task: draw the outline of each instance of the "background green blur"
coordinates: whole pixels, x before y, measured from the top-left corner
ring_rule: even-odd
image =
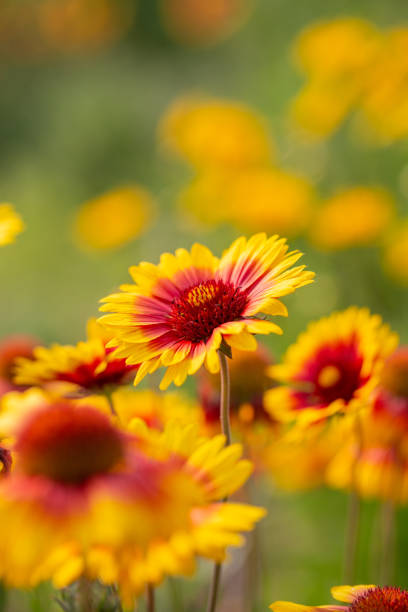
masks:
[[[395,197],[401,215],[407,215],[408,141],[372,149],[349,138],[347,123],[332,137],[320,145],[297,144],[287,126],[286,109],[302,82],[290,59],[290,44],[303,27],[316,20],[346,15],[365,17],[381,27],[408,24],[408,3],[404,0],[291,0],[258,0],[247,23],[229,38],[211,46],[189,46],[175,42],[161,25],[156,0],[138,1],[133,27],[116,43],[90,52],[23,57],[3,50],[0,59],[0,201],[12,202],[25,221],[26,229],[14,244],[2,250],[0,261],[0,336],[15,332],[31,332],[46,343],[54,341],[72,343],[84,338],[86,318],[97,314],[98,300],[128,280],[127,267],[142,260],[156,261],[161,252],[201,241],[218,254],[239,234],[229,227],[204,231],[183,219],[174,207],[175,197],[190,172],[184,165],[161,154],[155,132],[162,113],[177,96],[194,91],[247,103],[267,118],[283,165],[311,177],[324,197],[340,187],[357,184],[386,186]],[[322,490],[293,495],[273,493],[268,488],[258,493],[260,503],[268,503],[269,515],[259,528],[264,550],[260,594],[252,610],[264,610],[275,599],[287,599],[306,604],[330,603],[329,587],[341,583],[342,549],[347,500],[344,494]],[[351,304],[366,305],[383,316],[400,334],[403,341],[408,341],[408,291],[395,285],[382,272],[376,247],[323,255],[299,239],[290,243],[305,252],[304,261],[316,274],[316,283],[286,299],[291,316],[283,322],[284,335],[267,341],[277,358],[309,321]],[[117,186],[134,182],[144,185],[153,193],[160,209],[156,221],[143,237],[115,251],[96,253],[81,251],[71,237],[75,212],[84,201]],[[356,584],[377,581],[375,561],[366,562],[378,545],[377,503],[364,504],[364,525]],[[173,609],[202,610],[206,593],[195,589],[194,583],[165,584],[161,589],[159,610],[170,610],[169,601],[182,601]],[[399,514],[397,584],[408,587],[408,515],[405,508]],[[50,610],[48,587],[42,587],[33,594],[12,594],[7,610]],[[239,601],[233,605],[234,578],[225,610],[241,610]],[[199,580],[207,575],[209,563],[200,571]]]

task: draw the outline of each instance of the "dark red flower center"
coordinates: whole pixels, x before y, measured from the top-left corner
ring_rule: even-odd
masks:
[[[302,404],[309,405],[320,405],[324,407],[336,400],[340,399],[348,403],[353,397],[356,391],[367,382],[367,377],[363,377],[361,373],[363,360],[354,341],[347,342],[339,342],[335,344],[323,346],[316,352],[306,365],[304,369],[297,378],[300,387],[304,386],[307,391],[299,391],[298,396]]]
[[[32,475],[41,475],[56,481],[66,483],[81,483],[95,475],[107,472],[119,462],[124,454],[122,437],[119,431],[115,429],[106,416],[92,408],[75,406],[66,402],[60,402],[35,414],[20,433],[16,444],[17,462],[23,472]]]
[[[248,301],[247,293],[232,285],[220,281],[210,280],[184,290],[173,302],[169,320],[172,331],[181,339],[196,343],[207,341],[215,329],[223,323],[240,319]]]
[[[79,365],[71,371],[61,372],[56,376],[58,380],[72,383],[86,389],[102,389],[106,387],[119,385],[127,381],[138,366],[128,366],[125,359],[114,359],[108,362],[101,372],[97,372],[97,368],[101,365],[102,360],[101,357],[96,357],[93,361]],[[106,348],[106,356],[115,349],[110,348]]]
[[[408,592],[396,587],[377,587],[367,591],[358,597],[352,604],[350,608],[351,612],[408,612]]]

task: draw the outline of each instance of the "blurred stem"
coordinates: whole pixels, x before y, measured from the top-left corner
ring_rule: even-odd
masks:
[[[105,389],[104,394],[108,402],[111,412],[113,416],[117,416],[117,413],[114,406],[113,397],[113,392],[110,390],[106,390]]]
[[[146,594],[147,612],[155,612],[155,595],[154,588],[152,584],[148,584],[146,587]]]
[[[226,439],[225,446],[229,446],[231,442],[230,411],[230,382],[228,361],[226,354],[219,349],[218,354],[220,365],[220,377],[221,381],[220,400],[220,420],[222,433],[224,434]],[[221,563],[216,563],[214,567],[209,597],[207,605],[207,612],[215,612],[221,576]],[[227,502],[227,498],[224,498],[223,502]]]
[[[359,529],[361,505],[360,497],[357,490],[357,470],[362,448],[362,432],[360,419],[357,414],[355,422],[355,431],[357,443],[356,452],[352,467],[351,482],[351,489],[349,499],[348,515],[347,522],[345,542],[345,551],[343,577],[343,584],[354,584],[354,577],[355,571]]]
[[[387,500],[382,503],[381,510],[381,526],[382,536],[381,555],[380,578],[380,585],[384,586],[393,584],[394,563],[395,553],[395,503],[391,500]]]

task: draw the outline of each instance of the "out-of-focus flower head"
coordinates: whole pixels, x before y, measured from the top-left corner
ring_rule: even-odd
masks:
[[[22,389],[18,385],[14,384],[13,377],[14,377],[15,359],[18,357],[23,357],[29,359],[33,357],[33,349],[40,343],[37,339],[30,335],[18,334],[14,334],[3,338],[0,344],[0,397],[6,392]]]
[[[163,24],[168,33],[179,42],[196,46],[209,45],[214,44],[230,36],[246,21],[253,3],[252,0],[213,0],[209,2],[205,0],[160,0],[161,15]]]
[[[297,435],[292,436],[290,431],[281,433],[280,437],[271,444],[267,445],[263,450],[262,462],[266,473],[271,476],[276,488],[286,491],[299,491],[311,489],[324,485],[327,467],[344,440],[344,436],[350,429],[349,423],[344,419],[332,419],[329,423],[320,423],[303,431],[301,438]]]
[[[236,350],[232,350],[232,358],[229,362],[230,378],[230,409],[233,425],[244,427],[251,426],[260,422],[272,422],[270,415],[265,410],[263,402],[264,392],[271,387],[273,383],[267,373],[268,368],[272,362],[271,356],[264,346],[259,346],[255,352],[248,352]],[[201,370],[198,382],[198,394],[207,424],[219,423],[220,399],[220,377],[205,370]]]
[[[310,227],[310,239],[318,247],[325,250],[331,250],[344,249],[349,247],[374,243],[386,232],[395,214],[395,205],[390,195],[385,190],[378,188],[354,187],[341,191],[321,204],[314,217]]]
[[[167,575],[192,574],[197,554],[221,561],[228,546],[242,544],[240,532],[252,529],[265,512],[261,509],[241,504],[217,502],[241,487],[251,472],[251,463],[240,458],[242,450],[238,444],[224,449],[224,436],[218,436],[210,440],[198,438],[193,427],[181,428],[174,427],[162,437],[162,452],[158,453],[157,438],[149,451],[145,439],[141,450],[138,438],[116,428],[108,417],[92,407],[61,401],[39,406],[20,421],[14,449],[15,469],[0,485],[0,505],[2,514],[0,574],[6,583],[18,586],[31,586],[50,578],[59,589],[84,574],[108,584],[118,583],[125,606],[148,584],[157,584]],[[22,544],[15,547],[16,538]]]
[[[297,235],[305,229],[310,219],[314,197],[312,186],[307,180],[293,173],[267,166],[243,169],[238,172],[206,171],[197,175],[181,194],[180,203],[183,212],[191,214],[200,221],[209,225],[228,223],[233,225],[241,231],[256,231],[263,230],[291,236]]]
[[[113,355],[113,351],[107,345],[111,337],[103,327],[94,319],[89,319],[87,331],[88,339],[75,345],[63,345],[55,344],[48,348],[40,346],[34,348],[32,359],[16,358],[15,383],[21,385],[46,386],[53,389],[61,388],[66,393],[103,392],[130,381],[132,375],[137,369],[137,364],[127,365],[125,359],[118,359]]]
[[[385,405],[386,409],[396,415],[400,414],[408,417],[408,346],[401,346],[387,359],[381,372],[380,381],[380,403]]]
[[[150,429],[164,431],[169,423],[183,425],[194,424],[198,426],[200,430],[204,432],[204,419],[198,402],[179,392],[171,392],[161,393],[150,390],[136,390],[128,387],[118,389],[112,393],[112,400],[117,418],[117,425],[129,431],[138,433],[141,421]]]
[[[135,379],[135,385],[145,376],[163,366],[167,368],[159,388],[164,389],[173,382],[178,386],[182,385],[188,375],[195,374],[204,363],[211,373],[219,372],[218,349],[228,352],[231,347],[251,351],[257,347],[254,334],[282,333],[277,324],[256,315],[287,315],[286,307],[277,299],[311,282],[315,275],[300,266],[292,267],[302,254],[297,251],[288,253],[287,241],[275,235],[269,238],[264,234],[257,234],[248,239],[240,236],[218,259],[204,246],[195,243],[190,252],[180,248],[174,254],[164,253],[158,265],[144,262],[129,269],[135,284],[122,286],[122,291],[104,298],[101,310],[112,313],[101,318],[114,338],[108,345],[117,347],[112,356],[125,359],[128,364],[141,364]]]
[[[272,154],[270,141],[264,121],[251,109],[242,104],[216,98],[184,97],[175,101],[166,111],[159,126],[159,137],[165,149],[181,157],[194,166],[200,169],[238,169],[253,165],[266,164],[271,161]]]
[[[31,62],[56,53],[79,53],[98,50],[114,43],[126,33],[133,22],[134,12],[134,3],[130,0],[29,0],[16,6],[13,2],[3,3],[0,18],[0,48],[2,55],[10,59]]]
[[[383,255],[383,264],[386,271],[397,283],[403,286],[408,286],[408,219],[402,221],[391,230],[386,237]]]
[[[117,248],[141,235],[150,223],[153,215],[154,206],[152,197],[146,190],[138,186],[134,185],[119,188],[108,192],[101,196],[91,200],[82,205],[77,214],[75,222],[75,232],[78,242],[85,247],[97,250],[112,249]]]
[[[361,19],[350,17],[344,17],[333,20],[314,24],[303,31],[295,42],[294,54],[299,67],[308,76],[308,81],[295,99],[292,108],[292,115],[297,124],[311,135],[318,137],[326,137],[336,129],[347,114],[359,100],[368,78],[367,72],[373,63],[381,47],[382,35],[372,24]]]
[[[408,136],[408,28],[396,28],[387,33],[379,55],[371,66],[369,71],[364,95],[361,102],[362,118],[369,130],[371,138],[383,145]]]
[[[373,391],[378,384],[378,376],[384,362],[397,346],[398,338],[382,320],[378,315],[371,315],[367,309],[352,307],[342,312],[337,312],[309,325],[307,329],[287,351],[280,365],[272,366],[270,370],[272,376],[285,384],[267,392],[265,398],[267,409],[277,418],[283,421],[295,421],[301,425],[317,422],[336,413],[353,413],[360,408],[370,406]]]
[[[361,496],[392,500],[398,503],[407,503],[408,499],[408,347],[400,347],[386,360],[379,377],[379,386],[376,390],[372,409],[361,417],[359,429],[350,432],[329,466],[327,473],[327,484],[336,488],[349,488],[353,485]]]
[[[333,605],[315,606],[306,606],[284,601],[278,601],[271,604],[270,609],[274,612],[350,612],[393,612],[404,612],[408,607],[408,592],[397,587],[387,586],[383,587],[372,585],[366,585],[348,586],[343,586],[333,587],[331,591],[333,598],[344,603],[351,604],[346,606]]]
[[[24,224],[20,216],[15,211],[11,204],[4,203],[0,203],[0,247],[14,242],[16,236],[24,230]]]

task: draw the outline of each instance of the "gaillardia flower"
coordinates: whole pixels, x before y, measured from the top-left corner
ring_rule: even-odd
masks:
[[[331,591],[333,598],[339,601],[344,602],[351,605],[344,606],[334,605],[306,606],[284,601],[278,601],[270,605],[270,609],[274,612],[321,612],[319,611],[346,612],[405,612],[408,608],[408,592],[397,587],[387,586],[383,587],[372,585],[359,585],[355,586],[345,586],[333,587]]]
[[[378,315],[373,315],[365,308],[351,307],[345,311],[335,313],[309,325],[307,329],[287,351],[281,364],[270,368],[271,375],[286,385],[269,391],[265,394],[267,407],[276,418],[285,421],[296,421],[305,424],[318,421],[337,412],[351,412],[360,407],[369,405],[372,399],[372,393],[378,383],[378,375],[386,357],[390,355],[397,345],[398,338],[382,320]]]
[[[407,503],[408,497],[408,347],[401,347],[387,359],[379,377],[379,386],[376,391],[372,409],[361,416],[359,432],[351,431],[348,436],[343,438],[343,443],[327,469],[326,482],[334,488],[349,488],[353,485],[362,497],[390,500],[396,503]]]
[[[40,346],[34,348],[32,359],[22,358],[16,358],[15,383],[21,385],[45,386],[57,383],[64,383],[67,393],[76,391],[99,392],[108,390],[129,381],[132,374],[137,369],[137,365],[127,365],[124,359],[117,359],[113,354],[113,349],[106,347],[110,339],[105,330],[95,319],[90,319],[87,328],[88,339],[84,342],[79,342],[76,346],[55,344],[48,348]]]
[[[163,390],[172,382],[181,386],[188,375],[194,374],[204,362],[209,371],[214,373],[219,370],[217,351],[224,346],[253,351],[256,347],[255,334],[282,333],[277,324],[256,315],[286,315],[286,308],[277,298],[286,295],[311,282],[315,274],[304,270],[304,266],[292,267],[302,254],[297,251],[288,253],[286,241],[275,236],[267,238],[265,234],[256,234],[247,241],[244,237],[238,238],[219,260],[204,246],[195,243],[190,251],[179,249],[174,254],[164,253],[158,266],[145,262],[129,269],[135,284],[122,286],[122,292],[105,297],[101,310],[113,313],[102,317],[101,321],[108,326],[113,339],[108,345],[118,347],[113,355],[117,358],[125,358],[128,365],[141,364],[135,380],[135,385],[148,373],[153,373],[160,365],[168,368],[160,386]]]
[[[6,203],[0,203],[0,246],[6,245],[14,242],[16,236],[24,230],[24,224],[20,216],[16,213],[11,205]]]
[[[0,529],[0,575],[7,583],[18,586],[31,586],[50,578],[59,589],[83,575],[110,584],[117,583],[126,605],[148,584],[157,584],[167,575],[193,573],[196,555],[222,561],[228,546],[242,544],[240,532],[252,529],[255,522],[264,515],[263,509],[241,504],[217,502],[241,487],[251,472],[251,463],[241,459],[242,449],[239,444],[224,448],[225,440],[222,435],[209,440],[198,436],[193,427],[181,428],[174,426],[149,446],[147,437],[140,441],[136,436],[116,428],[111,419],[92,407],[60,400],[39,405],[23,418],[14,432],[16,441],[14,446],[15,470],[0,483],[0,507],[3,519]]]

